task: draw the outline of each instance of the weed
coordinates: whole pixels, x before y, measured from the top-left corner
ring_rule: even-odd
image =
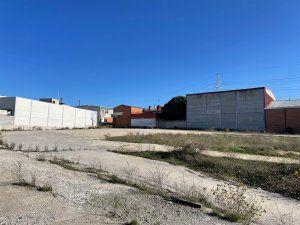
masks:
[[[254,198],[250,197],[246,198],[246,187],[243,185],[233,186],[227,185],[225,186],[218,186],[216,190],[215,189],[213,193],[215,202],[219,208],[214,210],[214,213],[221,213],[224,217],[233,222],[241,222],[246,225],[253,223],[251,222],[256,222],[259,217],[265,212],[261,206],[261,201],[259,202]]]
[[[16,146],[15,142],[11,142],[9,146],[10,149],[13,150],[14,150],[15,146]]]
[[[271,212],[273,216],[270,219],[274,225],[296,225],[296,221],[293,216],[293,212],[284,213],[280,212],[280,211],[277,204],[275,202],[276,210],[278,211],[274,212],[271,211]]]
[[[50,163],[58,165],[66,169],[71,170],[77,170],[73,165],[72,167],[72,162],[69,161],[61,158],[59,158],[55,156],[54,158],[49,161]]]
[[[35,174],[31,173],[30,176],[31,174],[31,179],[29,184],[31,184],[29,185],[35,187],[36,185],[36,178]]]
[[[296,199],[300,199],[300,188],[299,184],[300,174],[300,165],[292,164],[287,165],[285,164],[256,161],[249,162],[241,159],[223,158],[213,157],[181,150],[177,150],[170,152],[119,152],[122,154],[126,154],[168,162],[172,164],[185,166],[193,170],[204,172],[219,179],[228,180],[234,180],[253,187],[259,187],[265,190],[279,193],[285,196],[292,197]]]
[[[140,180],[126,180],[120,177],[116,174],[109,174],[94,168],[81,169],[72,165],[74,164],[68,160],[60,159],[56,157],[49,163],[53,163],[63,167],[64,168],[70,170],[89,172],[95,173],[98,179],[104,180],[111,183],[127,185],[138,189],[144,193],[152,195],[158,195],[162,197],[168,201],[173,201],[176,203],[183,204],[181,199],[188,201],[200,202],[210,207],[206,200],[204,196],[203,189],[197,189],[194,185],[186,192],[190,194],[187,194],[185,192],[178,194],[170,192],[167,188],[161,188],[165,183],[165,178],[169,174],[157,167],[150,173],[155,175],[154,176],[158,184],[154,185],[146,181]],[[112,203],[113,207],[112,216],[120,216],[120,212],[124,209],[124,204],[119,196],[118,196],[113,199]],[[199,206],[199,204],[195,204],[192,203],[188,205],[195,207],[195,205]],[[215,209],[219,209],[216,206]],[[171,196],[175,195],[176,197]]]
[[[40,151],[40,148],[37,144],[35,147],[35,150],[33,151],[38,152]]]
[[[112,212],[113,216],[117,216],[118,214],[118,209],[122,207],[122,205],[123,205],[120,197],[118,196],[114,196],[112,200],[113,210]]]
[[[37,158],[37,160],[42,162],[46,161],[45,156],[43,155],[38,155]]]
[[[129,221],[131,222],[125,223],[125,225],[139,225],[139,222],[138,221],[134,219],[134,220]]]
[[[23,144],[19,144],[18,146],[18,150],[21,151],[22,151],[23,147]]]
[[[227,133],[209,134],[179,134],[157,133],[155,134],[129,134],[124,136],[106,137],[107,140],[140,143],[158,144],[172,146],[176,148],[186,148],[188,145],[190,149],[204,149],[242,153],[273,156],[283,156],[279,153],[279,149],[287,152],[291,151],[300,152],[300,137],[279,136],[263,134],[246,134],[240,135]]]
[[[109,133],[105,134],[104,135],[105,139],[109,139],[111,136],[111,134]]]
[[[211,204],[207,201],[206,193],[207,189],[202,187],[198,185],[195,185],[194,180],[192,185],[188,185],[185,181],[184,176],[180,185],[178,183],[175,187],[177,195],[177,197],[187,201],[198,203],[203,203],[207,206]]]
[[[37,189],[38,191],[45,192],[52,192],[53,189],[52,188],[50,185],[47,184],[43,186],[38,186]]]
[[[31,145],[29,145],[27,149],[28,152],[32,152],[33,150]]]
[[[21,184],[25,183],[25,179],[24,181],[22,170],[23,164],[21,161],[18,161],[13,165],[12,172],[17,178],[17,183]]]
[[[127,166],[122,168],[122,172],[124,175],[126,180],[132,181],[137,175],[138,173],[138,168],[134,165],[130,165],[127,161]]]
[[[49,148],[48,145],[45,145],[44,147],[44,151],[47,152],[49,152]]]
[[[10,149],[10,145],[6,142],[5,143],[5,140],[3,144],[6,149]]]
[[[95,160],[92,167],[98,171],[105,172],[107,169],[103,162],[102,162],[99,160]]]
[[[165,170],[158,165],[155,165],[153,169],[151,170],[149,170],[149,175],[150,179],[156,187],[162,189],[162,190],[165,189],[165,186],[170,173]]]

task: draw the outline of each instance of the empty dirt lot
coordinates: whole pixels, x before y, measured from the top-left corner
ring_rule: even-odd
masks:
[[[137,150],[170,151],[171,147],[165,146],[105,141],[106,136],[119,136],[131,133],[155,133],[159,132],[174,133],[199,133],[199,131],[182,131],[131,129],[94,129],[92,130],[25,131],[6,132],[2,134],[2,139],[7,143],[14,143],[14,150],[3,148],[0,152],[0,224],[124,224],[134,219],[144,224],[230,224],[223,220],[209,215],[196,208],[173,203],[158,196],[142,193],[137,189],[125,185],[109,183],[89,173],[67,169],[48,161],[54,158],[66,160],[80,167],[99,169],[105,169],[108,173],[117,175],[124,178],[129,168],[135,168],[135,175],[140,179],[150,182],[154,181],[153,174],[163,170],[165,175],[163,185],[175,191],[192,186],[204,190],[206,197],[213,200],[212,192],[219,185],[223,185],[227,182],[220,181],[201,173],[190,170],[180,166],[171,165],[167,163],[148,159],[114,153],[108,150],[128,149],[132,151]],[[269,224],[275,224],[274,219],[276,212],[292,216],[294,221],[300,221],[300,202],[280,195],[252,188],[247,188],[247,198],[263,199],[262,206],[266,211],[258,223]],[[32,187],[27,187],[12,185],[18,178],[16,170],[18,164],[21,169],[22,178],[31,182],[34,177],[35,186],[51,185],[52,189],[51,193],[39,191]],[[235,135],[244,135],[240,132]]]

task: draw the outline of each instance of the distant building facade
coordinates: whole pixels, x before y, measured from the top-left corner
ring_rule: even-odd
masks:
[[[125,105],[119,105],[113,109],[113,126],[122,128],[131,127],[131,121],[132,117],[143,112],[143,108]]]
[[[113,121],[112,114],[113,116],[113,108],[101,106],[91,105],[82,105],[77,107],[80,108],[95,111],[97,112],[97,121],[98,125],[104,124],[107,123],[112,123]]]
[[[276,100],[274,94],[268,89],[264,87],[257,87],[259,88],[242,89],[236,90],[212,92],[193,94],[187,94],[187,118],[187,129],[223,129],[253,131],[265,131],[265,112],[264,110],[271,102]]]
[[[51,98],[40,98],[39,101],[46,102],[59,105],[60,103],[61,105],[61,101],[59,99]]]
[[[142,113],[138,114],[133,114],[131,120],[131,127],[135,127],[150,128],[154,128],[158,127],[159,123],[159,115],[161,112],[161,107],[159,106],[155,107],[157,108],[153,108],[149,107],[148,109],[144,109]]]

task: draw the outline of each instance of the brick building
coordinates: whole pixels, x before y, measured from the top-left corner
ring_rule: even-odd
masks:
[[[125,105],[119,105],[113,109],[113,126],[116,127],[131,127],[131,120],[133,116],[139,114],[143,113],[143,108]]]
[[[159,117],[160,112],[161,114],[161,107],[159,106],[155,107],[157,108],[153,108],[149,107],[149,108],[144,110],[142,113],[138,114],[132,115],[131,122],[131,126],[134,127],[154,128],[158,127]]]
[[[300,134],[300,100],[285,100],[281,101],[274,101],[265,109],[266,119],[266,130],[267,132],[276,133],[285,133]]]

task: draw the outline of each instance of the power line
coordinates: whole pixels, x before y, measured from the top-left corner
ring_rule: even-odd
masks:
[[[300,81],[300,77],[290,77],[288,78],[283,78],[263,80],[250,80],[246,81],[232,82],[226,82],[222,85],[232,85],[247,84],[251,84],[263,82],[272,83],[280,82],[285,81],[289,82],[288,81],[294,82],[295,81]]]

